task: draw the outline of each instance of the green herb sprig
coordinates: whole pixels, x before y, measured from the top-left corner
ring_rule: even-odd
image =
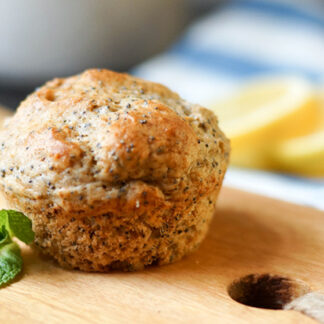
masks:
[[[33,243],[34,237],[34,233],[32,229],[32,223],[23,213],[12,210],[1,210],[0,213],[0,287],[4,285],[16,277],[21,272],[23,263],[20,251],[19,245],[11,239],[14,237],[27,244]]]

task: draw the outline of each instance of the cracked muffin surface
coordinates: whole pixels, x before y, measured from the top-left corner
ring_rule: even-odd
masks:
[[[216,116],[208,109],[187,102],[164,86],[127,75],[105,70],[94,69],[66,79],[54,79],[35,91],[22,102],[14,116],[7,121],[0,135],[0,186],[9,204],[31,218],[36,236],[35,243],[43,252],[52,256],[63,266],[88,271],[107,271],[111,269],[135,270],[151,264],[166,264],[177,260],[196,248],[205,236],[214,211],[214,207],[228,163],[229,143],[219,128]]]

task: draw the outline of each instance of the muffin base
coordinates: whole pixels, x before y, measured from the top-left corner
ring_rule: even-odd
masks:
[[[132,221],[132,217],[125,217],[116,225],[115,219],[121,216],[110,213],[93,217],[89,216],[77,218],[73,217],[63,225],[59,220],[61,215],[51,217],[47,214],[29,215],[33,222],[33,227],[36,234],[35,244],[44,254],[52,256],[62,267],[92,272],[105,272],[113,270],[132,271],[139,270],[149,265],[161,265],[174,262],[196,249],[205,237],[214,212],[214,203],[217,196],[217,192],[207,197],[201,197],[197,202],[192,204],[185,210],[179,213],[171,209],[167,211],[168,217],[168,222],[164,222],[160,227],[153,227],[149,225],[141,218]]]

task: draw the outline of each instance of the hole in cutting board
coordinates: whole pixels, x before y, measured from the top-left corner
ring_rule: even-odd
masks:
[[[283,309],[284,306],[293,300],[305,294],[310,291],[306,284],[298,280],[294,280],[276,275],[264,274],[251,274],[234,281],[229,287],[228,292],[231,298],[240,303],[249,306],[268,309]]]

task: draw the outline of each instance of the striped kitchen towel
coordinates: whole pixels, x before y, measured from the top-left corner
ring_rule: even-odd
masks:
[[[203,104],[207,104],[216,99],[230,93],[249,79],[270,74],[285,74],[302,76],[319,85],[324,84],[324,0],[233,0],[195,22],[175,44],[165,53],[153,58],[134,68],[132,73],[146,79],[163,83],[178,92],[186,99]],[[231,168],[226,176],[225,183],[230,186],[301,204],[312,206],[324,210],[324,182],[320,180],[311,180],[266,172]]]

